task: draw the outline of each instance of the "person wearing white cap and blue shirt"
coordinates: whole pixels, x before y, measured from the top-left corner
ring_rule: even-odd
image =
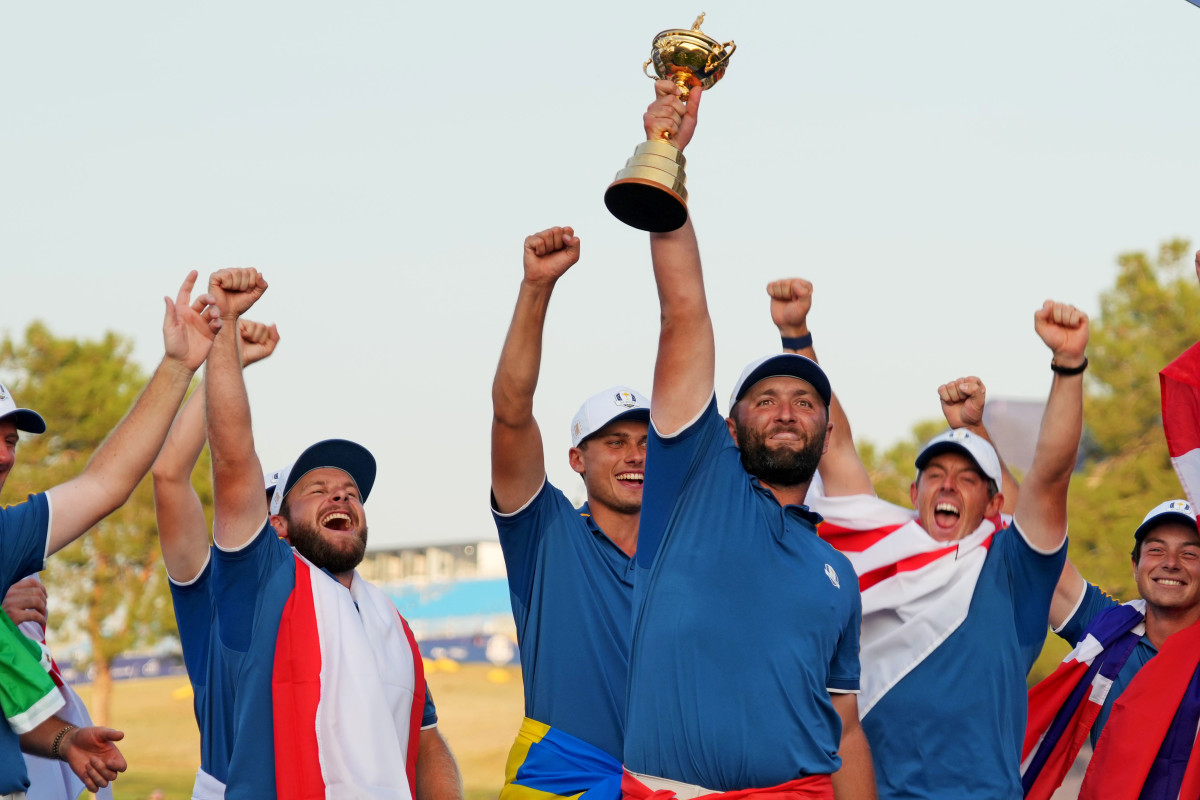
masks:
[[[1200,534],[1194,509],[1187,500],[1174,499],[1152,508],[1134,532],[1131,562],[1139,597],[1122,604],[1082,577],[1071,562],[1066,562],[1049,616],[1053,631],[1075,648],[1059,669],[1030,692],[1031,723],[1040,716],[1048,740],[1027,761],[1038,768],[1072,739],[1081,744],[1085,733],[1095,749],[1084,778],[1081,796],[1096,797],[1170,799],[1194,794],[1200,765],[1192,764],[1197,727],[1200,722],[1200,559]],[[1075,719],[1078,701],[1060,699],[1078,684],[1077,692],[1100,707],[1080,726],[1049,723],[1058,717]],[[1046,790],[1059,786],[1063,775],[1055,773]],[[1063,758],[1069,766],[1079,744]],[[1189,779],[1191,788],[1180,789]]]
[[[263,472],[255,450],[249,407],[239,354],[238,320],[268,287],[255,269],[220,270],[209,279],[222,324],[207,365],[205,399],[214,477],[214,542],[213,597],[217,608],[207,671],[211,714],[232,720],[225,797],[264,799],[321,796],[412,798],[420,794],[422,800],[461,800],[461,782],[454,761],[436,727],[436,714],[424,680],[421,655],[409,628],[385,594],[355,573],[365,551],[368,530],[364,505],[375,483],[376,463],[369,450],[341,438],[317,442],[276,475],[269,502],[263,491]],[[222,697],[212,686],[228,689]]]
[[[880,798],[1019,798],[1022,793],[1020,769],[1025,716],[1025,677],[1044,644],[1050,600],[1065,556],[1066,498],[1082,428],[1082,390],[1088,327],[1087,315],[1067,304],[1048,301],[1034,313],[1034,330],[1051,351],[1053,379],[1032,466],[1016,499],[1014,524],[1004,528],[1005,487],[1014,487],[982,425],[985,389],[977,377],[961,378],[938,387],[943,412],[952,428],[924,444],[916,459],[917,475],[909,490],[915,513],[877,498],[857,453],[838,399],[833,398],[834,433],[819,468],[823,493],[812,493],[810,503],[825,518],[819,532],[854,563],[863,595],[860,714],[871,747]],[[798,278],[770,282],[771,314],[786,348],[816,358],[807,321],[813,285]]]
[[[0,533],[4,543],[0,553],[0,592],[6,592],[16,581],[44,568],[45,558],[74,541],[126,501],[153,462],[194,374],[211,349],[215,324],[206,312],[211,296],[190,297],[197,274],[190,272],[174,299],[167,298],[163,329],[165,352],[162,361],[124,419],[117,424],[78,476],[18,503],[0,509]],[[30,785],[21,752],[65,761],[90,792],[107,786],[127,765],[114,743],[123,736],[119,731],[93,726],[80,727],[53,715],[19,739],[11,726],[0,721],[0,796],[23,798]],[[33,410],[18,407],[6,387],[0,387],[0,487],[7,480],[15,463],[20,431],[43,432],[45,421]]]
[[[857,715],[860,597],[849,562],[815,534],[816,517],[805,505],[806,495],[832,426],[829,419],[830,383],[817,363],[796,354],[772,355],[748,365],[734,386],[727,420],[718,413],[714,387],[716,348],[694,229],[690,220],[675,232],[650,234],[651,255],[660,304],[661,324],[652,397],[645,494],[639,533],[625,752],[626,796],[640,798],[667,791],[682,799],[737,790],[752,798],[759,790],[781,796],[874,798],[869,749]],[[694,87],[685,106],[671,81],[657,81],[656,99],[643,118],[648,140],[668,136],[682,151],[693,136],[701,90]]]
[[[525,238],[523,279],[493,385],[492,464],[492,509],[505,559],[521,658],[526,715],[509,755],[501,800],[580,794],[599,800],[611,800],[620,794],[631,605],[649,414],[648,398],[625,386],[614,386],[587,399],[571,421],[568,463],[583,478],[587,501],[575,509],[561,490],[547,481],[541,432],[533,415],[533,399],[541,364],[541,344],[550,295],[557,279],[579,259],[579,240],[570,228],[552,228]]]

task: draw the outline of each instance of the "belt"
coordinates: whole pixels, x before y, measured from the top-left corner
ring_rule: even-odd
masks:
[[[700,796],[719,793],[715,790],[696,785],[654,776],[642,774],[627,770],[627,772],[653,791],[666,790],[674,792],[678,800],[691,800]]]

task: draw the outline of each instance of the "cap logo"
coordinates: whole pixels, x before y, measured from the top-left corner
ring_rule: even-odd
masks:
[[[1192,514],[1192,508],[1188,502],[1179,500],[1169,502],[1166,510],[1176,511],[1188,514]]]
[[[582,422],[576,421],[573,426],[573,436],[577,437],[581,436],[582,430]]]
[[[632,393],[627,391],[619,391],[614,396],[614,405],[619,407],[632,408],[636,407],[638,404],[636,399]]]
[[[947,439],[953,441],[964,441],[970,437],[970,432],[962,428],[954,429],[948,434]]]
[[[3,401],[7,399],[7,391],[4,386],[0,383],[0,401]]]
[[[830,564],[826,563],[824,566],[824,572],[834,587],[840,589],[840,583],[835,570]]]

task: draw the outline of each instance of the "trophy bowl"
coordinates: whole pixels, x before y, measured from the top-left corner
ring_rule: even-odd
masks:
[[[684,100],[688,89],[697,85],[707,90],[723,77],[729,58],[737,47],[732,41],[723,44],[698,30],[704,15],[700,16],[692,29],[670,29],[662,31],[654,37],[650,59],[643,67],[644,72],[651,63],[658,78],[672,80],[685,89]]]

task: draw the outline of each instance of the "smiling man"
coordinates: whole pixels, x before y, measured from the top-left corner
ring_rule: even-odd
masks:
[[[1056,633],[1075,648],[1054,673],[1030,691],[1030,716],[1024,779],[1028,798],[1050,797],[1070,767],[1086,735],[1095,749],[1079,797],[1091,798],[1167,800],[1194,796],[1200,781],[1200,765],[1190,764],[1200,717],[1200,670],[1196,667],[1200,641],[1200,537],[1193,507],[1179,498],[1161,504],[1150,511],[1135,531],[1131,562],[1140,599],[1122,605],[1082,578],[1070,561],[1064,568],[1051,610],[1051,623]]]
[[[556,281],[579,259],[580,243],[571,228],[557,227],[527,237],[524,244],[524,276],[493,384],[492,463],[492,508],[505,558],[521,656],[526,715],[508,758],[501,800],[579,794],[598,799],[619,797],[634,564],[642,496],[649,411],[648,401],[632,389],[618,385],[587,399],[571,422],[570,465],[583,479],[588,501],[578,509],[546,478],[542,439],[533,409],[547,308]]]
[[[208,656],[209,714],[231,721],[226,798],[358,797],[433,800],[460,800],[461,784],[455,763],[436,727],[436,714],[424,680],[421,655],[410,631],[387,596],[355,573],[368,541],[364,504],[375,481],[375,460],[363,446],[344,440],[324,440],[304,450],[292,465],[272,475],[269,506],[254,445],[249,407],[239,353],[239,318],[268,287],[259,272],[244,269],[215,272],[209,284],[223,323],[208,360],[205,395],[214,484],[214,544],[213,594],[216,610]]]

